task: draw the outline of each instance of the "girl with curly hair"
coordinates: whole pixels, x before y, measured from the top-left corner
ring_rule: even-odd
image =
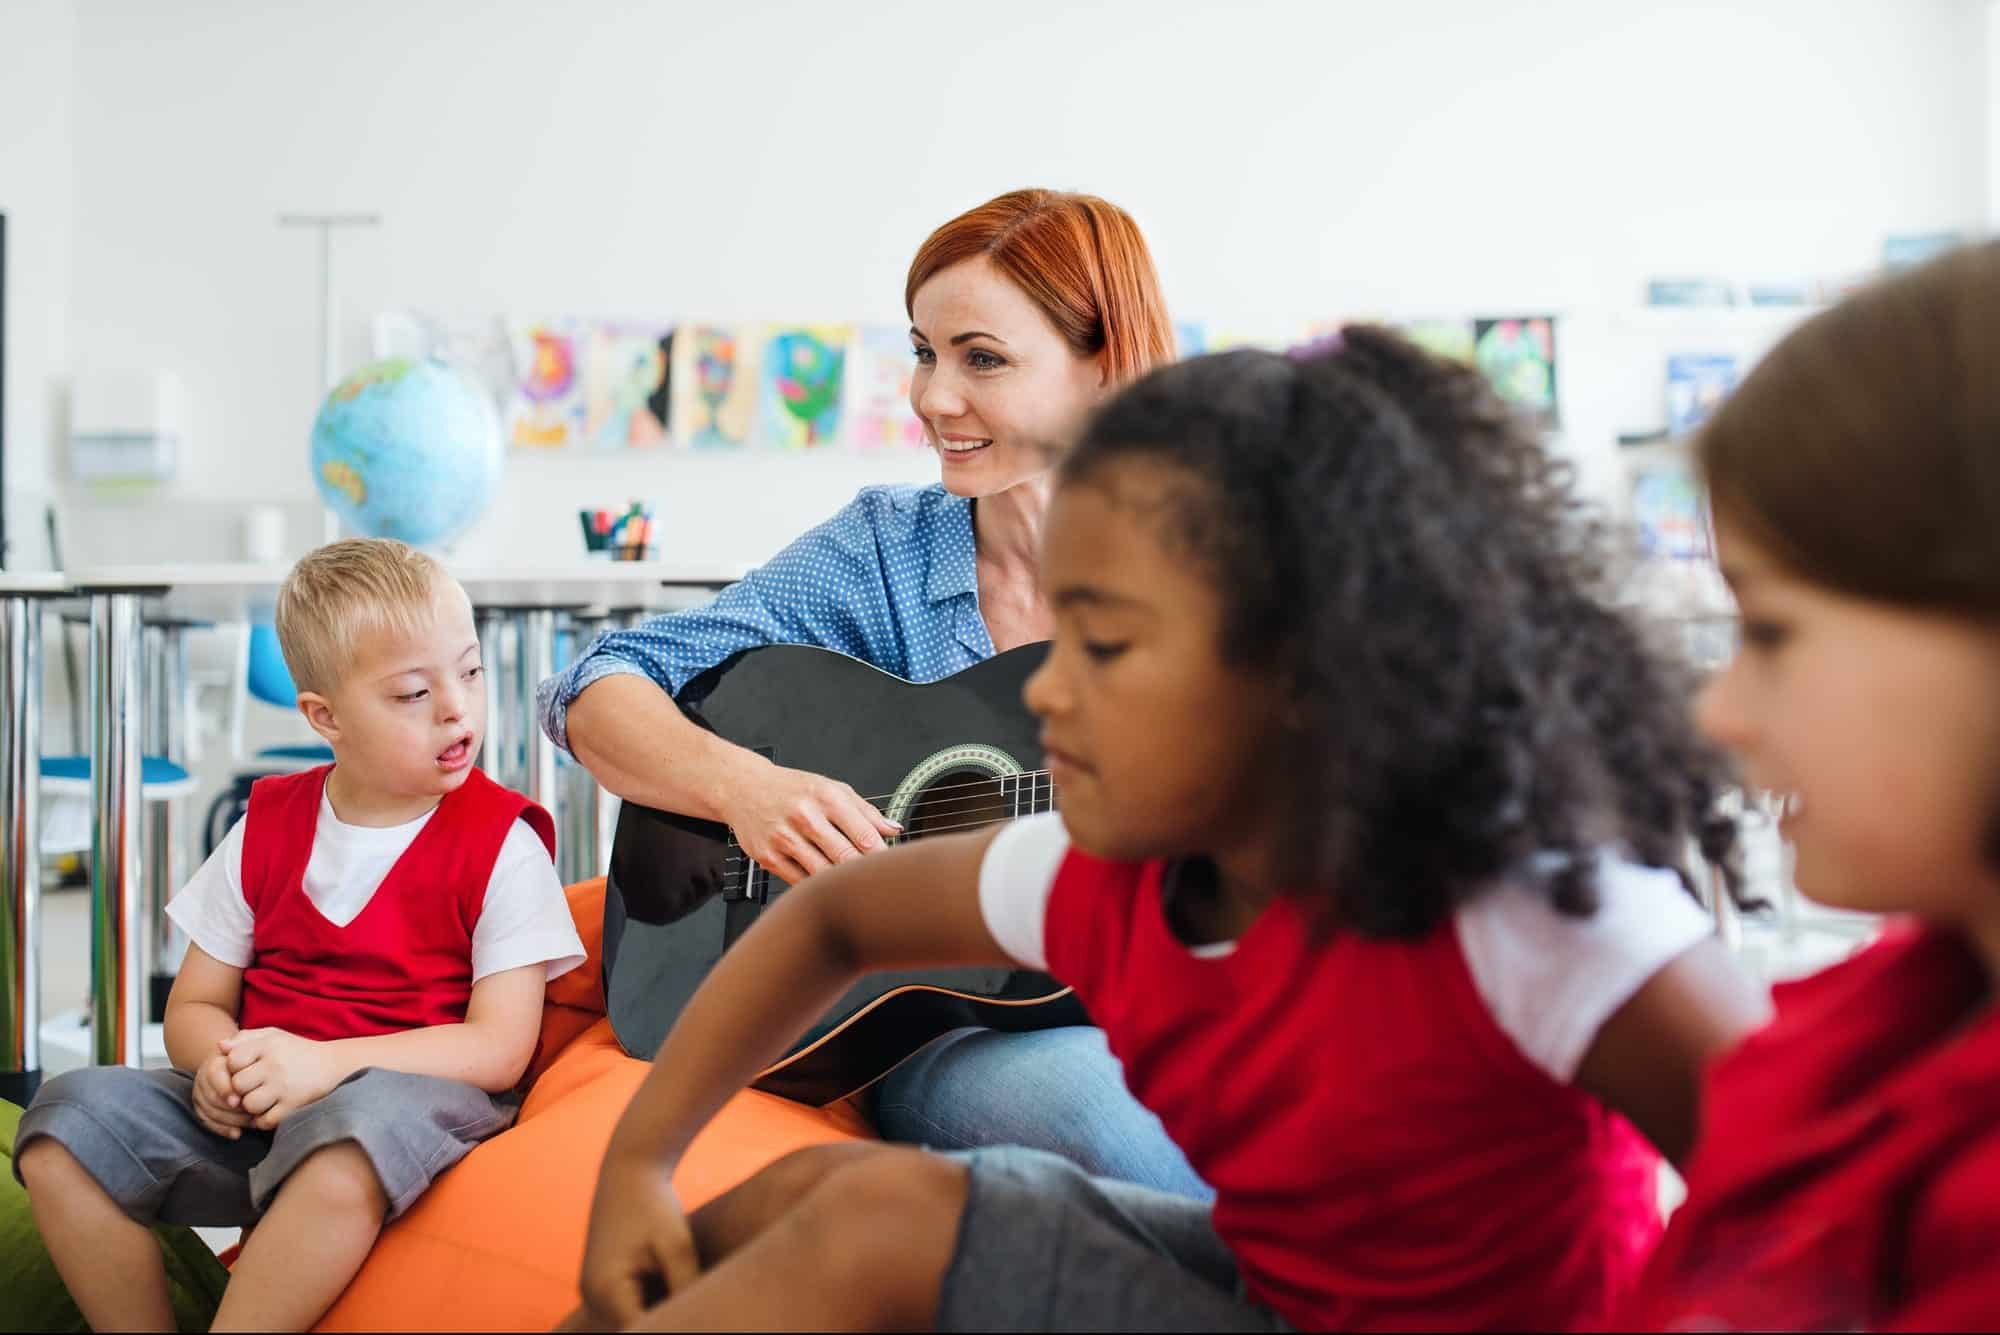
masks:
[[[1743,647],[1701,698],[1700,724],[1739,755],[1753,782],[1782,796],[1799,890],[1822,904],[1890,916],[1881,940],[1846,962],[1776,990],[1777,1019],[1711,1070],[1704,1088],[1703,1137],[1689,1168],[1689,1193],[1625,1322],[1676,1329],[1992,1329],[2000,1325],[2000,882],[2000,348],[2000,244],[1984,244],[1883,282],[1805,324],[1766,357],[1711,421],[1697,443],[1716,518],[1718,552],[1739,604]]]
[[[1677,1158],[1692,1138],[1698,1068],[1762,1019],[1762,999],[1732,971],[1682,865],[1696,850],[1733,869],[1734,830],[1718,813],[1724,767],[1694,735],[1674,679],[1600,598],[1598,544],[1555,468],[1475,378],[1382,330],[1354,327],[1337,350],[1292,358],[1244,351],[1159,369],[1111,400],[1063,464],[1044,534],[1042,584],[1057,619],[1050,659],[1027,686],[1062,809],[999,830],[920,842],[818,874],[790,893],[723,959],[670,1036],[614,1138],[595,1200],[582,1284],[590,1320],[661,1327],[1026,1329],[1564,1328],[1605,1319],[1659,1235],[1656,1147]],[[1049,1154],[1005,1147],[949,1154],[857,1145],[800,1152],[687,1217],[669,1185],[676,1160],[713,1112],[864,970],[1013,961],[1070,982],[1101,1025],[1130,1085],[1218,1193],[1213,1206],[1086,1174]]]

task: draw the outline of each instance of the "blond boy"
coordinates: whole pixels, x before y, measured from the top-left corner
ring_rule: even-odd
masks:
[[[330,544],[303,558],[280,589],[276,627],[305,718],[336,754],[332,766],[258,781],[245,816],[166,910],[191,942],[168,1003],[164,1030],[174,1069],[86,1068],[50,1080],[21,1119],[14,1162],[53,1260],[93,1329],[172,1329],[166,1276],[149,1222],[256,1226],[238,1259],[213,1329],[304,1330],[316,1321],[357,1271],[385,1221],[407,1209],[442,1170],[513,1120],[513,1090],[533,1053],[546,981],[584,958],[554,867],[551,817],[473,768],[483,735],[486,693],[468,597],[434,560],[396,541],[366,540]]]

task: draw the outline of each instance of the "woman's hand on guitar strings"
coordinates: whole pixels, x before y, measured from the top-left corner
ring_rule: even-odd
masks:
[[[882,850],[903,827],[884,815],[846,783],[804,771],[779,767],[758,756],[759,765],[724,798],[722,815],[745,852],[763,868],[791,885],[832,864]]]

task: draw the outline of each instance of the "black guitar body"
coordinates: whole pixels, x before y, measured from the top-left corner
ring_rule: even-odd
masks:
[[[846,655],[804,646],[770,646],[742,652],[687,684],[678,701],[696,722],[780,765],[841,779],[917,837],[1050,809],[1052,794],[1041,766],[1036,724],[1021,702],[1021,686],[1045,657],[1045,643],[1015,649],[936,683],[914,685]],[[604,951],[607,1005],[614,1030],[627,1053],[649,1059],[722,952],[786,886],[774,876],[747,863],[725,826],[627,803],[618,817],[605,900]],[[998,967],[869,975],[847,994],[755,1087],[804,1102],[823,1105],[863,1088],[931,1039],[960,1025],[1029,1029],[1088,1022],[1079,1002],[1048,975]]]

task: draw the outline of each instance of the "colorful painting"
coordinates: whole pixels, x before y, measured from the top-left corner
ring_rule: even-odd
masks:
[[[506,438],[511,447],[528,449],[562,449],[580,442],[583,434],[582,368],[580,364],[581,331],[574,321],[516,321],[510,326],[515,384],[506,412]]]
[[[1442,358],[1470,366],[1475,363],[1475,336],[1473,323],[1469,320],[1423,319],[1401,323],[1398,327],[1400,333],[1418,346]]]
[[[925,445],[924,429],[911,404],[910,397],[915,364],[910,338],[906,330],[888,326],[866,326],[857,331],[850,353],[846,439],[857,450],[920,449]]]
[[[657,325],[606,325],[591,328],[585,343],[583,386],[584,414],[583,439],[590,448],[611,450],[665,445],[671,344],[671,332]]]
[[[1667,360],[1666,391],[1668,432],[1672,435],[1685,435],[1697,429],[1725,399],[1737,382],[1737,358],[1729,353],[1671,354]]]
[[[1882,257],[1884,270],[1892,272],[1916,266],[1956,248],[1963,243],[1964,237],[1955,230],[1914,234],[1892,234],[1884,238]]]
[[[698,449],[741,449],[748,443],[754,424],[761,336],[755,329],[744,327],[697,324],[681,326],[674,334],[670,369],[671,425],[673,441],[680,447]]]
[[[1303,331],[1291,334],[1226,328],[1207,330],[1203,352],[1216,353],[1245,347],[1269,351],[1283,351],[1306,340]]]
[[[1475,320],[1474,325],[1475,361],[1501,398],[1516,408],[1538,430],[1554,430],[1559,424],[1554,326],[1554,317],[1540,316]]]
[[[774,326],[764,346],[758,400],[758,438],[762,444],[795,449],[819,448],[831,442],[840,430],[847,351],[854,330],[849,325]]]
[[[1710,549],[1700,489],[1688,462],[1678,459],[1644,465],[1633,472],[1631,488],[1631,511],[1641,558],[1691,560],[1708,557]]]

